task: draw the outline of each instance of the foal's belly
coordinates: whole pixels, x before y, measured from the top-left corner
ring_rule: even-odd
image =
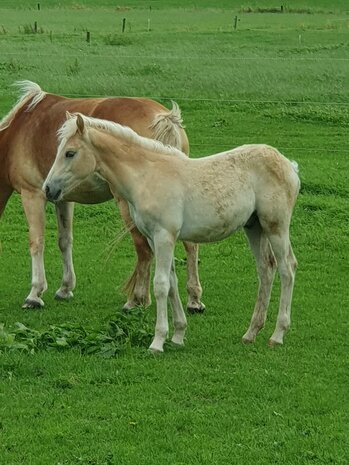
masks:
[[[184,240],[201,243],[208,242],[213,242],[222,240],[228,237],[247,223],[254,210],[254,207],[251,202],[251,205],[241,208],[233,207],[218,211],[208,208],[206,210],[202,210],[202,214],[198,216],[197,211],[185,216],[179,235],[179,239]]]
[[[105,202],[113,198],[113,196],[109,188],[109,185],[104,180],[97,176],[90,176],[89,178],[80,184],[73,190],[64,196],[64,200],[74,202],[85,204],[93,204]]]
[[[228,223],[214,223],[210,224],[203,224],[198,227],[188,224],[184,225],[181,230],[178,238],[181,240],[195,242],[197,243],[214,242],[222,240],[230,236],[231,235],[242,226],[240,223],[226,224]]]

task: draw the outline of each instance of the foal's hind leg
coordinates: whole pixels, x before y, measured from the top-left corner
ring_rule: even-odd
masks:
[[[268,240],[260,225],[259,220],[257,220],[251,227],[245,227],[245,231],[252,251],[256,259],[256,263],[259,280],[259,286],[257,299],[249,328],[242,338],[242,342],[249,343],[254,341],[258,333],[264,326],[268,309],[273,280],[276,268],[276,261]]]
[[[33,191],[23,190],[21,193],[22,201],[29,227],[30,251],[32,262],[32,287],[30,292],[24,303],[22,308],[39,308],[44,306],[44,303],[41,297],[43,293],[47,288],[43,258],[44,246],[45,209],[45,204],[46,202],[43,193],[40,191]]]
[[[127,310],[140,305],[149,306],[151,302],[150,291],[150,268],[153,255],[146,238],[140,233],[136,227],[133,227],[130,231],[136,252],[137,256],[137,260],[135,268],[125,287],[128,294],[128,298],[123,308]],[[126,226],[130,226],[132,223],[129,212],[128,206],[126,201],[120,199],[118,202],[119,209]]]
[[[276,326],[274,332],[269,341],[270,346],[278,345],[283,343],[283,337],[290,325],[291,321],[291,305],[295,276],[297,265],[297,261],[293,253],[289,237],[288,227],[287,230],[279,234],[268,234],[269,239],[274,253],[276,257],[278,266],[278,270],[281,282],[281,292],[278,316]]]
[[[170,282],[169,297],[172,309],[173,317],[174,329],[174,333],[172,337],[172,342],[178,345],[184,345],[184,338],[187,325],[187,321],[180,298],[178,288],[178,280],[176,275],[175,268],[174,260],[172,260],[172,264],[170,274]]]
[[[187,255],[187,292],[188,294],[187,309],[189,313],[203,313],[205,309],[205,305],[200,301],[202,294],[202,289],[199,278],[198,267],[198,251],[199,247],[198,244],[187,242],[183,242]]]
[[[55,205],[56,209],[57,222],[58,226],[58,243],[63,259],[63,277],[61,285],[54,296],[58,300],[65,300],[73,297],[73,291],[75,287],[76,281],[72,257],[72,245],[73,241],[72,228],[74,205],[72,202],[61,202]]]

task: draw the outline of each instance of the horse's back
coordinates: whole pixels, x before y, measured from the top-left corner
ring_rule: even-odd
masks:
[[[106,119],[130,127],[140,134],[146,137],[152,137],[152,133],[150,128],[155,116],[162,112],[170,112],[165,107],[154,101],[143,98],[120,97],[100,98],[68,98],[51,94],[47,94],[38,104],[27,111],[28,105],[24,105],[16,114],[8,128],[0,133],[0,152],[6,152],[2,161],[2,172],[6,172],[9,181],[19,193],[25,185],[35,189],[41,189],[42,184],[54,161],[57,148],[57,131],[65,120],[67,111],[71,113],[78,112],[98,118]],[[109,191],[106,190],[98,201],[103,201],[106,193],[110,199]],[[86,204],[88,193],[82,200]],[[101,186],[96,186],[99,192]]]

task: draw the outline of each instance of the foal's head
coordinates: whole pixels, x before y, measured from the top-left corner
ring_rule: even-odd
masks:
[[[44,183],[43,188],[48,200],[55,201],[63,200],[65,195],[70,191],[74,189],[90,175],[95,171],[96,165],[96,160],[94,154],[93,146],[91,145],[87,129],[82,114],[71,115],[67,112],[67,119],[58,132],[60,143],[57,150],[55,161]]]

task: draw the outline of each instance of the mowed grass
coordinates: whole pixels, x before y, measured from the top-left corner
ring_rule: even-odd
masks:
[[[207,311],[204,315],[189,316],[186,347],[179,351],[168,345],[162,357],[153,357],[142,343],[127,348],[116,358],[81,355],[79,349],[42,351],[30,355],[16,351],[0,354],[0,462],[6,464],[61,465],[162,464],[335,464],[345,465],[349,462],[348,341],[349,204],[348,105],[349,44],[346,2],[293,1],[294,13],[241,13],[242,8],[259,8],[259,2],[241,3],[222,1],[215,8],[203,1],[195,7],[182,1],[151,2],[151,13],[148,2],[96,2],[53,1],[36,11],[36,4],[24,0],[13,6],[13,2],[1,1],[0,68],[0,117],[7,113],[17,98],[10,84],[17,79],[32,79],[48,91],[68,95],[128,95],[153,97],[170,107],[170,96],[179,102],[190,140],[192,157],[207,155],[249,142],[270,143],[299,163],[302,188],[295,210],[291,231],[293,245],[299,264],[293,302],[293,321],[284,346],[271,351],[266,345],[275,325],[280,281],[276,279],[266,327],[253,346],[243,346],[239,340],[249,324],[257,288],[254,262],[242,232],[219,244],[202,245],[200,271]],[[52,298],[61,280],[61,260],[57,250],[54,209],[48,204],[45,259],[49,288],[45,295],[45,310],[25,313],[20,307],[29,289],[31,271],[26,224],[18,195],[13,195],[1,220],[0,295],[0,320],[10,332],[17,321],[39,331],[48,331],[51,325],[77,325],[102,331],[126,301],[121,286],[133,267],[134,255],[130,239],[126,237],[109,258],[110,246],[122,225],[113,202],[95,206],[76,206],[74,255],[78,282],[73,301],[59,304]],[[178,245],[176,253],[181,295],[185,303],[185,272],[183,247]],[[36,20],[43,33],[33,34],[25,32]],[[145,319],[152,328],[155,316],[154,302]],[[239,16],[238,31],[232,31],[234,15]],[[122,17],[127,17],[125,34],[120,34]],[[264,8],[275,8],[273,2],[265,0]],[[86,43],[86,30],[91,31],[91,44]],[[147,32],[148,16],[151,20],[151,32]]]

